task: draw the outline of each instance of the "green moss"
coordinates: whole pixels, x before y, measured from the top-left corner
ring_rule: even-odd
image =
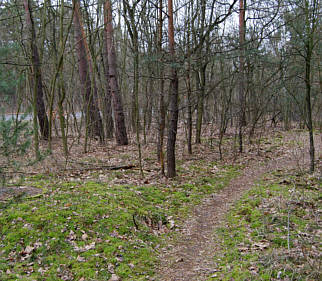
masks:
[[[0,206],[0,280],[16,280],[19,273],[19,280],[60,280],[64,274],[70,276],[76,280],[83,278],[87,280],[108,280],[111,275],[107,270],[108,264],[114,264],[115,272],[124,280],[146,280],[146,276],[152,276],[157,260],[154,249],[158,244],[163,243],[158,228],[159,224],[169,225],[167,217],[171,216],[175,219],[186,216],[190,212],[192,204],[198,204],[203,197],[207,194],[215,192],[227,185],[233,177],[237,176],[239,167],[227,166],[219,166],[215,175],[211,171],[214,164],[200,161],[194,168],[199,174],[188,179],[190,183],[182,183],[180,179],[174,180],[167,186],[160,185],[156,186],[152,185],[137,186],[133,185],[112,185],[91,180],[86,182],[65,181],[57,180],[52,176],[48,177],[42,175],[26,179],[32,185],[43,189],[48,187],[43,196],[34,198],[25,198],[19,201],[11,201]],[[124,172],[118,171],[113,171],[111,177],[122,177]],[[34,247],[29,257],[23,253],[28,246]],[[11,255],[12,263],[7,262],[7,255]],[[28,267],[32,267],[32,273],[25,272]],[[187,168],[182,168],[183,173]],[[13,273],[7,274],[7,270]]]

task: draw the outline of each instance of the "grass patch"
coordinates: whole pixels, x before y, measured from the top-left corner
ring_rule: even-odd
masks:
[[[64,180],[52,177],[39,176],[27,179],[29,183],[40,188],[47,186],[42,196],[12,200],[0,206],[0,280],[81,280],[109,280],[113,272],[124,280],[145,280],[154,274],[154,269],[157,262],[157,254],[154,249],[162,242],[161,236],[167,233],[171,233],[172,221],[187,214],[193,204],[197,204],[204,195],[218,190],[228,184],[230,180],[238,174],[238,168],[229,166],[221,167],[214,173],[209,173],[213,165],[202,163],[203,167],[196,181],[193,176],[187,178],[183,181],[179,178],[166,185],[115,185],[89,180],[85,182]]]
[[[221,249],[214,258],[217,266],[215,271],[207,280],[317,280],[321,280],[321,262],[320,258],[321,232],[321,225],[317,218],[321,209],[321,180],[307,174],[301,174],[277,171],[266,176],[259,184],[255,186],[238,201],[227,215],[225,226],[216,229],[215,238]]]

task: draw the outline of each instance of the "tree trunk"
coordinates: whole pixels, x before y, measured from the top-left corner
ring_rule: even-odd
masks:
[[[139,98],[139,47],[137,26],[135,20],[135,11],[136,3],[131,8],[127,1],[123,0],[124,16],[125,22],[128,28],[128,31],[130,35],[131,39],[132,46],[134,54],[133,63],[133,70],[134,76],[132,98],[132,123],[134,120],[134,126],[132,126],[136,134],[136,139],[138,148],[139,158],[139,165],[142,178],[144,176],[142,166],[142,158],[140,136],[140,121]]]
[[[245,107],[245,68],[245,31],[245,6],[246,0],[239,0],[239,36],[240,44],[239,67],[239,121],[239,152],[242,153],[243,151],[243,127],[246,126]]]
[[[157,152],[157,156],[158,160],[161,165],[161,174],[165,175],[164,174],[164,166],[163,145],[164,138],[165,124],[165,119],[166,111],[164,99],[164,87],[163,70],[163,66],[160,62],[159,67],[160,84],[159,89],[160,89],[159,100],[159,114],[158,135]],[[159,0],[159,16],[158,47],[158,54],[161,61],[162,49],[162,37],[163,15],[162,17],[163,10],[163,0]]]
[[[95,84],[91,82],[90,71],[93,76],[93,70],[91,66],[89,49],[86,50],[87,43],[86,41],[86,37],[81,19],[80,8],[79,0],[74,0],[74,15],[75,35],[79,65],[79,72],[81,85],[84,92],[85,107],[85,111],[88,129],[89,133],[91,137],[98,137],[102,143],[104,136],[102,122],[97,102],[94,98],[97,94]]]
[[[174,35],[173,12],[173,5],[172,0],[168,0],[168,16],[169,14],[168,23],[168,28],[169,46],[170,56],[172,61],[171,72],[169,98],[169,121],[168,130],[167,153],[167,174],[170,179],[176,176],[175,148],[176,140],[177,129],[178,119],[178,80],[176,67],[174,65],[175,56],[174,41]]]
[[[110,85],[109,80],[108,56],[107,48],[106,41],[107,43],[106,33],[104,30],[103,35],[103,52],[102,50],[103,59],[102,57],[104,71],[105,79],[106,83],[105,84],[106,90],[105,88],[105,93],[103,96],[103,110],[106,135],[106,138],[110,139],[113,138],[113,130],[114,130],[112,114],[112,98]],[[104,22],[107,23],[107,20],[106,13],[104,13]]]
[[[32,17],[32,11],[31,6],[29,0],[24,0],[24,6],[26,14],[26,23],[29,29],[29,32],[31,36],[30,41],[31,54],[32,74],[32,81],[36,84],[34,88],[36,92],[36,103],[33,105],[37,107],[36,108],[35,112],[37,112],[38,121],[40,128],[41,135],[43,139],[48,140],[49,136],[49,125],[48,118],[46,113],[45,104],[43,98],[43,90],[41,70],[40,64],[41,64],[40,60],[37,46],[36,41],[36,35],[33,18]]]
[[[189,64],[187,72],[187,104],[187,115],[188,113],[187,120],[188,134],[187,141],[188,153],[191,154],[192,154],[192,110],[191,91],[190,70],[190,61],[187,63]]]
[[[125,123],[123,108],[122,99],[119,89],[117,78],[117,68],[115,47],[113,41],[112,11],[111,3],[110,0],[106,0],[105,5],[106,21],[106,43],[108,55],[109,77],[109,81],[112,95],[112,99],[114,112],[115,126],[115,130],[116,140],[118,145],[127,145],[128,141]]]
[[[63,74],[63,60],[65,44],[64,41],[64,35],[63,37],[64,31],[64,0],[61,0],[60,17],[60,25],[59,44],[60,54],[61,64],[57,62],[57,71],[61,71],[59,73],[59,90],[58,111],[62,138],[64,153],[66,159],[69,153],[68,150],[68,145],[67,138],[68,132],[66,129],[66,122],[64,114],[63,105],[66,95],[65,87],[64,83]]]
[[[189,20],[187,23],[187,43],[186,41],[187,49],[187,61],[186,77],[187,95],[187,142],[188,154],[192,154],[192,103],[191,76],[191,48],[190,43],[191,25]],[[189,17],[190,15],[190,4],[188,7],[186,16]]]
[[[313,131],[312,115],[311,98],[311,64],[313,49],[313,36],[315,25],[314,21],[312,25],[312,30],[310,29],[308,1],[305,1],[306,24],[307,35],[308,37],[305,43],[306,54],[305,61],[305,74],[306,96],[306,122],[309,133],[309,141],[310,145],[309,149],[310,159],[310,172],[314,173],[315,166],[314,162],[315,156],[314,140]]]
[[[196,75],[196,79],[198,94],[197,114],[196,131],[196,143],[199,144],[201,143],[201,134],[203,118],[204,110],[204,104],[205,88],[205,84],[206,70],[207,64],[200,66],[199,74],[198,72]]]

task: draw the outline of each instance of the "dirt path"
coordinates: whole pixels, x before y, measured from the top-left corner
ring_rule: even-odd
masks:
[[[217,249],[213,239],[213,230],[222,223],[224,216],[234,202],[240,198],[245,191],[251,188],[254,184],[263,174],[277,169],[297,167],[299,159],[295,159],[295,151],[286,151],[285,154],[272,160],[265,164],[261,163],[256,163],[251,167],[244,168],[242,175],[236,178],[223,190],[219,193],[204,199],[202,203],[193,210],[192,214],[182,227],[182,232],[180,235],[179,240],[170,250],[164,249],[160,256],[161,263],[159,272],[155,280],[162,281],[179,281],[183,280],[188,281],[206,280],[207,276],[212,273],[215,268],[213,262],[213,258]],[[317,136],[316,141],[316,151],[317,158],[322,157],[318,154],[321,153],[321,141]],[[308,158],[304,160],[302,162],[308,162]]]

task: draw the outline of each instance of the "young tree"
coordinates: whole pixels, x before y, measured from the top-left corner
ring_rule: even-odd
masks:
[[[304,120],[309,133],[309,140],[310,146],[309,150],[310,156],[310,171],[313,172],[315,168],[314,162],[315,156],[312,115],[312,106],[311,102],[312,98],[312,90],[313,86],[312,82],[313,66],[314,62],[313,60],[314,50],[319,47],[321,39],[319,28],[321,27],[321,18],[320,20],[321,4],[319,0],[302,0],[292,1],[286,0],[287,8],[285,12],[286,16],[286,23],[291,35],[291,38],[289,43],[290,47],[290,57],[300,61],[293,61],[297,63],[300,62],[300,64],[295,66],[298,70],[297,76],[303,78],[305,89],[305,101]]]

